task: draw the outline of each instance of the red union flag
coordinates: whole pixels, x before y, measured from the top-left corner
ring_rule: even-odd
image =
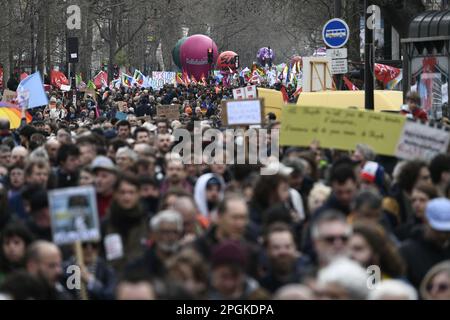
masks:
[[[108,87],[108,74],[104,71],[100,71],[94,78],[94,83],[97,89],[101,89],[103,87]]]
[[[66,76],[62,72],[54,70],[52,70],[50,75],[52,87],[53,86],[59,89],[60,89],[62,85],[69,85],[69,81]]]
[[[386,86],[393,80],[400,76],[402,70],[397,68],[382,64],[375,64],[375,75],[377,79],[378,80],[384,83],[385,87]]]

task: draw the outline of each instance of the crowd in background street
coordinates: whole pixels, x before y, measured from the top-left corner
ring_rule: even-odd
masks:
[[[193,84],[186,86],[165,85],[161,90],[133,88],[108,89],[78,98],[75,106],[62,91],[49,92],[49,106],[33,110],[31,123],[12,131],[8,120],[0,119],[0,293],[7,299],[81,299],[80,290],[67,288],[68,270],[75,262],[73,247],[57,247],[53,242],[48,199],[49,190],[90,185],[95,186],[102,241],[83,244],[84,263],[81,267],[81,279],[90,300],[163,299],[257,300],[266,299],[328,299],[375,300],[384,299],[427,300],[450,299],[450,154],[441,154],[430,162],[408,161],[378,155],[367,145],[357,145],[354,152],[322,149],[319,141],[306,148],[281,148],[279,174],[272,176],[260,176],[260,165],[186,164],[179,158],[170,156],[175,142],[174,131],[181,128],[194,131],[194,121],[201,121],[202,130],[222,127],[221,102],[233,97],[233,90]],[[112,261],[105,252],[105,239],[117,234],[123,247],[123,256]],[[180,119],[172,121],[157,116],[157,106],[171,104],[180,105]],[[408,95],[409,113],[418,120],[426,120],[416,94]],[[262,127],[270,131],[280,128],[280,119],[269,113]],[[378,282],[374,288],[368,286],[368,267],[379,267]],[[287,87],[288,100],[294,101],[295,88]],[[118,114],[127,116],[120,120]]]

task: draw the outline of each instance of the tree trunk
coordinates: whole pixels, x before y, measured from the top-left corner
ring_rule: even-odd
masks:
[[[110,33],[109,54],[108,73],[110,79],[113,79],[115,61],[117,48],[118,32],[119,8],[117,0],[113,0],[112,3],[113,7],[112,8],[112,15],[110,23]]]
[[[44,76],[44,66],[45,62],[44,59],[45,37],[45,16],[47,13],[45,10],[45,1],[41,0],[39,0],[38,3],[38,30],[36,48],[37,64],[37,68],[39,72],[40,72],[42,77]]]

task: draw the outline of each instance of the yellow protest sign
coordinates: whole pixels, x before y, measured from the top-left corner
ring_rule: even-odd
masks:
[[[299,97],[297,104],[298,106],[319,107],[329,107],[343,109],[347,109],[351,107],[363,110],[365,109],[365,91],[324,91],[322,92],[303,92]],[[403,104],[403,92],[399,91],[381,90],[375,90],[374,94],[375,102],[375,112],[390,111],[399,112],[402,104]]]
[[[283,146],[309,146],[314,140],[318,140],[322,148],[329,148],[343,150],[353,150],[358,143],[363,143],[372,147],[379,155],[395,155],[397,145],[403,130],[406,120],[403,116],[385,113],[378,113],[348,109],[347,110],[341,109],[318,107],[300,107],[293,105],[286,105],[283,109],[282,123],[280,137],[280,144]]]
[[[264,107],[265,116],[272,112],[276,115],[278,120],[282,119],[281,118],[284,102],[282,94],[280,91],[261,88],[258,88],[258,98],[264,99],[265,109]]]

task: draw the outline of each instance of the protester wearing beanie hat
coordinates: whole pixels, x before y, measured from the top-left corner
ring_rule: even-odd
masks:
[[[209,294],[209,299],[214,300],[246,300],[259,289],[259,285],[256,280],[253,279],[246,275],[245,268],[247,261],[247,251],[237,242],[231,241],[227,241],[215,247],[211,257],[211,265],[212,269],[211,276],[211,288]]]

